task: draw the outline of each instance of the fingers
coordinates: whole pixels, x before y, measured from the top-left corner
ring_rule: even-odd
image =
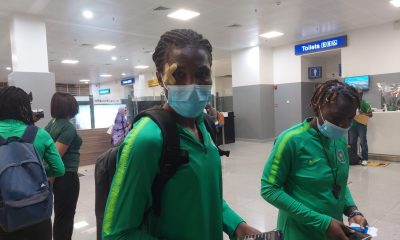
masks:
[[[346,236],[348,236],[352,234],[353,232],[354,234],[354,230],[353,230],[350,228],[344,225],[342,226],[341,226],[343,231]]]

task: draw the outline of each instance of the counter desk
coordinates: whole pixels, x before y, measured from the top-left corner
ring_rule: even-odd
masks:
[[[400,160],[400,111],[390,112],[374,112],[373,117],[369,120],[368,124],[367,133],[367,138],[369,150],[370,157],[373,159],[380,159],[391,158],[386,160]]]

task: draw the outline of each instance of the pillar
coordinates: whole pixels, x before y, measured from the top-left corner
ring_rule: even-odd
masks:
[[[42,128],[51,120],[50,109],[50,103],[52,95],[55,93],[55,78],[54,74],[49,72],[46,33],[46,27],[44,22],[42,19],[31,16],[14,16],[10,25],[10,34],[13,72],[9,74],[8,79],[9,86],[15,86],[21,88],[28,93],[32,92],[33,96],[32,109],[44,109],[45,118],[35,124]]]

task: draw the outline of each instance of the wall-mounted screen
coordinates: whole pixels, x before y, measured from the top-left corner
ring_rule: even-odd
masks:
[[[369,90],[369,76],[367,75],[362,76],[346,77],[345,76],[344,81],[345,83],[350,85],[356,88],[357,89],[362,90],[364,91]]]
[[[322,77],[322,67],[309,67],[308,70],[308,78],[311,79],[317,79]]]

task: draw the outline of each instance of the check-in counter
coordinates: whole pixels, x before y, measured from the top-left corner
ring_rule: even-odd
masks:
[[[103,153],[111,147],[111,136],[107,132],[107,128],[101,128],[99,129],[78,130],[78,133],[81,137],[83,142],[80,151],[80,166],[90,165],[95,163],[99,155]]]
[[[393,112],[387,111],[389,112],[374,112],[372,118],[368,121],[367,136],[369,150],[369,154],[372,155],[373,160],[377,157],[381,159],[387,158],[388,157],[393,159],[391,160],[400,160],[400,111]]]

